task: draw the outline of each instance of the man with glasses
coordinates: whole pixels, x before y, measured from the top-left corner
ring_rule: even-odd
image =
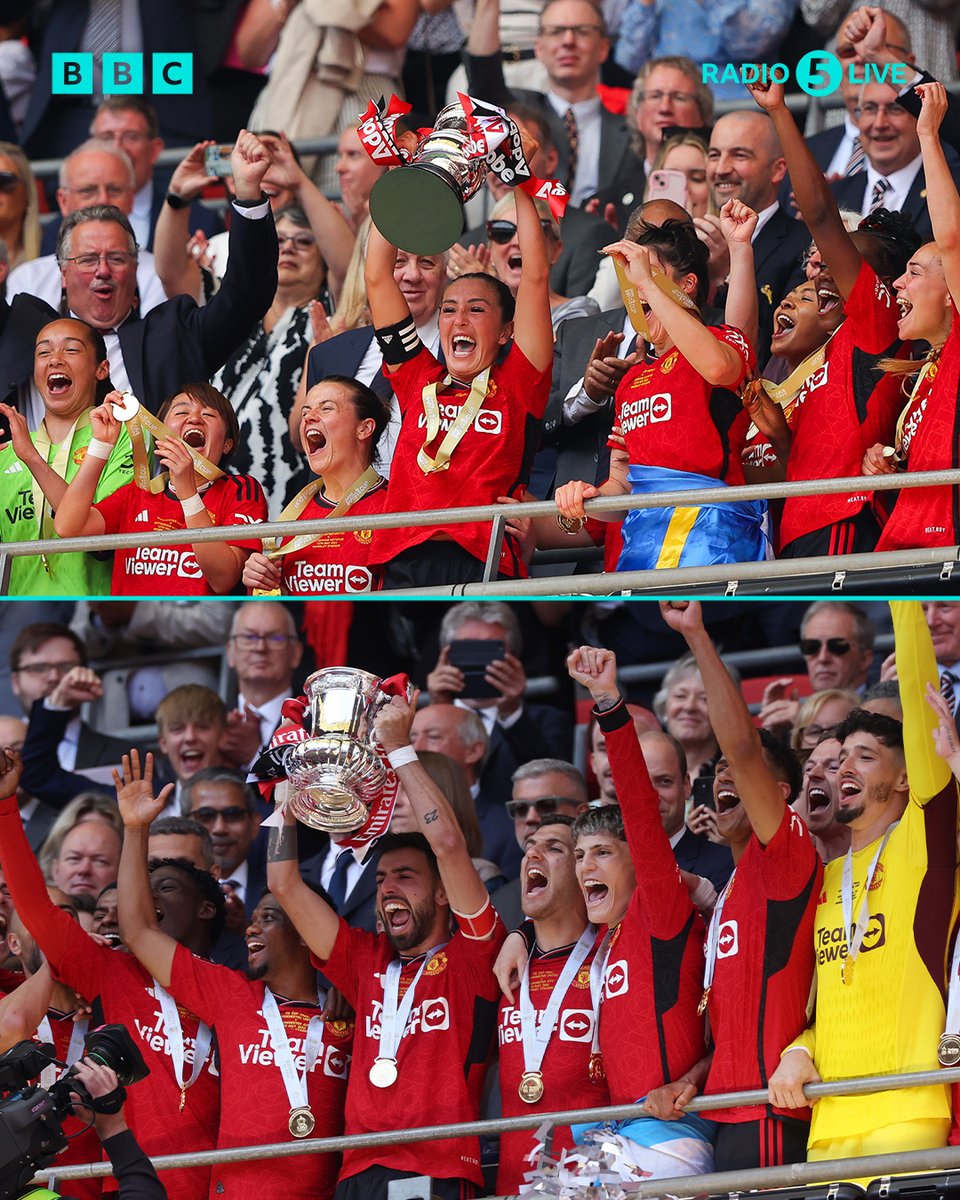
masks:
[[[610,187],[617,178],[635,166],[624,119],[602,107],[597,89],[601,67],[611,47],[602,10],[590,0],[550,0],[542,10],[535,53],[548,75],[547,93],[505,87],[499,38],[499,0],[478,0],[468,42],[467,68],[470,94],[508,109],[518,100],[538,108],[546,115],[558,154],[557,177],[567,187],[574,205],[581,205],[599,191]]]
[[[6,297],[10,303],[18,293],[25,292],[56,308],[60,303],[62,287],[61,271],[55,251],[63,218],[91,205],[112,205],[128,217],[134,205],[135,171],[125,146],[107,143],[90,138],[61,163],[56,197],[61,212],[58,219],[43,226],[40,257],[23,263],[12,271],[8,279]],[[143,250],[137,265],[137,285],[142,313],[148,312],[167,298],[156,270],[152,254]]]
[[[219,871],[219,879],[227,900],[227,928],[240,931],[259,900],[266,883],[266,863],[263,845],[258,854],[254,845],[260,828],[260,819],[255,798],[243,774],[221,767],[208,767],[197,772],[181,785],[180,800],[183,814],[193,819],[209,831],[213,844],[214,862]]]
[[[301,661],[303,649],[294,620],[288,608],[284,604],[260,601],[243,604],[235,612],[227,644],[227,664],[236,675],[237,705],[227,716],[227,731],[220,748],[225,758],[240,770],[247,770],[268,744],[280,721],[283,702],[293,694],[293,676]]]
[[[86,648],[68,626],[54,623],[36,623],[24,627],[13,642],[10,652],[11,687],[29,721],[23,755],[32,762],[49,762],[54,759],[63,771],[76,772],[81,776],[75,789],[65,796],[54,789],[42,796],[43,802],[59,810],[63,808],[76,792],[90,786],[82,772],[92,770],[101,776],[104,768],[119,764],[130,745],[97,731],[81,720],[79,711],[82,704],[103,694],[100,679],[87,666]],[[39,796],[34,778],[24,778],[24,786],[31,795]]]
[[[102,331],[107,346],[111,381],[118,390],[130,389],[153,410],[189,381],[210,378],[241,344],[272,303],[277,287],[277,240],[270,207],[260,185],[271,161],[269,153],[255,135],[242,130],[230,158],[237,194],[230,234],[233,250],[219,290],[202,309],[187,295],[180,295],[159,305],[140,322],[136,290],[138,250],[131,226],[119,209],[109,205],[94,205],[72,213],[64,221],[59,234],[57,254],[67,306],[71,314]],[[0,340],[0,378],[17,391],[16,401],[33,428],[39,423],[39,407],[30,412],[26,389],[32,374],[34,341],[37,331],[57,315],[51,306],[27,296],[16,297]]]

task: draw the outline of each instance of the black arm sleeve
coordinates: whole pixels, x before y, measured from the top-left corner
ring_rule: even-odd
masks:
[[[947,92],[947,108],[940,130],[941,141],[947,143],[960,154],[960,96]],[[898,103],[915,118],[919,118],[922,104],[914,89],[915,85],[898,97]],[[921,83],[935,82],[935,78],[925,71],[921,71]]]
[[[22,785],[29,794],[58,811],[62,811],[80,792],[94,791],[113,796],[114,790],[78,774],[64,770],[59,764],[57,751],[69,721],[76,714],[46,709],[42,699],[34,702],[31,709],[26,738],[22,750],[23,772]]]
[[[109,1158],[119,1185],[119,1200],[166,1200],[167,1193],[149,1159],[141,1149],[132,1132],[128,1128],[103,1141],[103,1147]]]
[[[517,99],[507,86],[503,75],[501,55],[497,54],[480,56],[465,54],[464,58],[468,79],[468,94],[503,108],[509,107]]]

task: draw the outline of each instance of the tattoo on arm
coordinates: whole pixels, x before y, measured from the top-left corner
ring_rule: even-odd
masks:
[[[438,811],[434,809],[425,814],[423,818],[425,824],[434,823],[438,818]]]
[[[287,826],[270,829],[268,845],[268,859],[275,862],[296,860],[298,856],[297,836],[295,828]]]

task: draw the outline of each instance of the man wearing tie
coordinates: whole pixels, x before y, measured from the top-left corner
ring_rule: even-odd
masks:
[[[955,717],[960,703],[960,602],[925,602],[923,606],[924,615],[933,640],[940,681],[940,690]]]

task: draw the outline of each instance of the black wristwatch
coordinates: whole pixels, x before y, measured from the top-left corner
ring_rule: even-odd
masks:
[[[269,198],[266,194],[261,192],[260,198],[253,200],[243,200],[235,197],[231,203],[241,208],[252,208],[269,202]]]
[[[172,191],[168,191],[166,195],[165,201],[168,206],[175,210],[181,210],[189,207],[191,201]]]

